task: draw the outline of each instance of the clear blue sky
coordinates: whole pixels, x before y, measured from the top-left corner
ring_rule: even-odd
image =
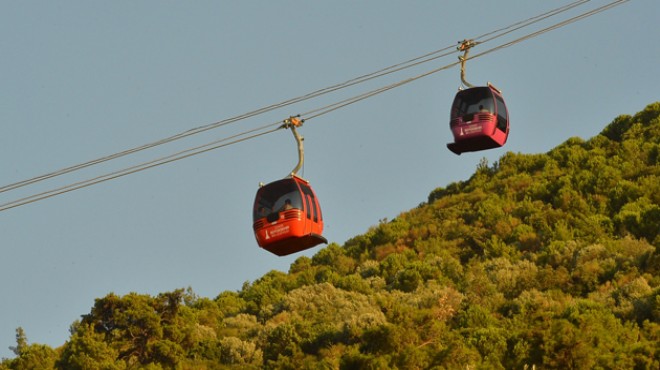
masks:
[[[7,1],[0,3],[0,127],[1,186],[134,147],[339,83],[535,16],[572,1],[367,1],[92,1]],[[660,98],[658,67],[660,60],[660,1],[636,0],[467,63],[467,77],[474,85],[491,81],[504,92],[511,118],[511,133],[506,148],[457,156],[444,147],[451,139],[448,123],[449,105],[460,83],[458,66],[306,122],[300,131],[305,137],[306,161],[303,176],[311,181],[324,209],[327,240],[341,244],[385,218],[390,219],[426,200],[433,188],[469,178],[483,157],[492,163],[507,151],[542,154],[572,136],[591,138],[619,114],[633,114]],[[277,257],[258,248],[251,231],[251,207],[258,183],[284,178],[297,162],[295,144],[289,131],[281,131],[235,145],[0,213],[0,282],[0,357],[10,357],[15,327],[23,326],[30,342],[60,346],[68,337],[69,324],[90,310],[96,297],[133,292],[152,294],[190,287],[200,296],[213,297],[226,290],[235,290],[273,269],[285,271],[299,255],[313,256],[321,247],[287,257]],[[103,174],[305,112],[457,61],[455,54],[399,74],[250,119],[113,162],[0,195],[0,203]],[[474,54],[609,2],[595,0],[568,13],[473,49]]]

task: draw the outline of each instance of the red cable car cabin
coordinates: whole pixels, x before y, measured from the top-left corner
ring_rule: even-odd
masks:
[[[456,95],[452,105],[450,125],[455,142],[447,144],[448,149],[459,155],[465,152],[479,151],[503,146],[506,142],[509,132],[509,121],[507,109],[500,91],[490,84],[488,86],[474,87],[459,91]]]
[[[322,243],[327,243],[326,239],[321,235],[323,230],[323,221],[321,211],[317,197],[307,181],[299,177],[293,175],[284,179],[273,182],[261,187],[257,192],[253,212],[253,229],[259,246],[279,256],[291,254],[310,248]]]

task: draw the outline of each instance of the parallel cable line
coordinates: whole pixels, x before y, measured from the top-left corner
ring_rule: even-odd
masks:
[[[469,57],[465,60],[471,60],[501,49],[506,48],[518,43],[535,37],[553,30],[557,29],[599,13],[630,1],[631,0],[615,0],[610,3],[573,17],[558,23],[510,41]]]
[[[455,66],[462,62],[458,61],[429,71],[424,73],[375,90],[370,91],[351,98],[310,111],[301,115],[305,120],[309,120],[357,102],[409,83]],[[476,54],[467,58],[467,60],[472,60],[532,38],[575,22],[588,17],[622,4],[631,0],[617,0],[579,15],[534,32]]]
[[[281,122],[277,122],[214,141],[206,144],[172,154],[164,157],[93,178],[23,198],[0,205],[0,211],[2,211],[20,206],[89,186],[165,164],[169,163],[248,140],[274,132],[282,129]],[[366,99],[425,77],[460,64],[460,60],[426,72],[374,90],[369,91],[327,106],[310,111],[300,115],[305,120],[309,120]],[[610,3],[542,29],[531,33],[471,56],[468,60],[478,58],[493,52],[513,45],[594,15],[624,3],[631,0],[615,0]],[[272,128],[267,131],[262,131],[268,128]]]
[[[473,38],[476,42],[483,43],[492,40],[510,33],[540,21],[587,3],[592,0],[579,0],[574,2],[527,19],[499,29]],[[490,35],[496,35],[498,36],[493,36],[483,41],[477,41]]]
[[[111,180],[183,159],[217,149],[225,147],[245,141],[274,132],[281,129],[281,122],[277,122],[238,134],[221,139],[199,146],[185,150],[163,157],[113,172],[57,188],[2,204],[0,204],[0,212],[10,209],[45,199]],[[268,128],[275,126],[278,126],[267,131],[262,131]]]
[[[456,49],[446,53],[455,47],[449,46],[415,58],[390,66],[377,71],[354,78],[301,96],[283,101],[223,120],[195,128],[146,144],[55,171],[0,187],[0,193],[12,190],[99,164],[181,139],[217,128],[271,111],[355,85],[390,74],[394,73],[425,63],[456,53]],[[572,3],[513,24],[503,28],[478,36],[475,40],[488,36],[497,35],[481,42],[487,42],[524,27],[528,26],[548,17],[556,15],[585,3],[591,0],[579,0]]]

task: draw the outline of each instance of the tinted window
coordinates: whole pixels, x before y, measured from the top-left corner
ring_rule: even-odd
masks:
[[[301,185],[302,192],[304,193],[308,200],[307,216],[317,222],[322,219],[321,214],[320,207],[318,207],[317,201],[311,188],[305,185]]]
[[[508,117],[508,115],[506,107],[501,97],[497,96],[496,95],[497,109],[497,117],[498,123],[497,125],[499,129],[506,132]]]
[[[491,91],[488,87],[479,87],[475,88],[471,88],[460,92],[456,95],[452,109],[452,119],[456,117],[486,111],[493,113],[495,108]]]
[[[268,215],[288,209],[303,209],[302,205],[302,201],[299,189],[294,180],[282,180],[266,185],[259,190],[255,201],[253,217],[255,221]]]

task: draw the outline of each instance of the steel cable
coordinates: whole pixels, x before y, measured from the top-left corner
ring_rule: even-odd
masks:
[[[239,121],[310,99],[332,92],[400,71],[447,56],[456,52],[452,46],[448,46],[429,53],[382,69],[294,98],[283,101],[223,120],[191,129],[153,142],[68,167],[48,173],[0,187],[0,193],[12,190],[89,167],[168,143],[217,128]],[[475,41],[487,36],[495,35],[481,42],[487,42],[519,29],[525,27],[583,4],[591,0],[579,0],[569,4],[485,34],[476,37]]]
[[[277,131],[282,128],[280,121],[207,143],[203,145],[188,149],[163,157],[90,179],[78,182],[58,188],[26,197],[0,205],[0,211],[6,210],[48,198],[82,188],[145,170],[151,168],[245,141]],[[461,63],[459,61],[442,66],[426,72],[374,90],[369,91],[347,99],[301,114],[303,120],[309,120],[382,93],[455,66]],[[567,25],[622,4],[631,0],[617,0],[610,3],[542,29],[531,33],[471,56],[468,60],[475,59]],[[219,122],[220,123],[238,119],[243,116],[269,108],[270,106],[243,115]],[[205,126],[185,132],[203,129]],[[97,162],[100,159],[86,163]],[[182,133],[173,137],[186,134]],[[131,150],[137,150],[142,146]]]

